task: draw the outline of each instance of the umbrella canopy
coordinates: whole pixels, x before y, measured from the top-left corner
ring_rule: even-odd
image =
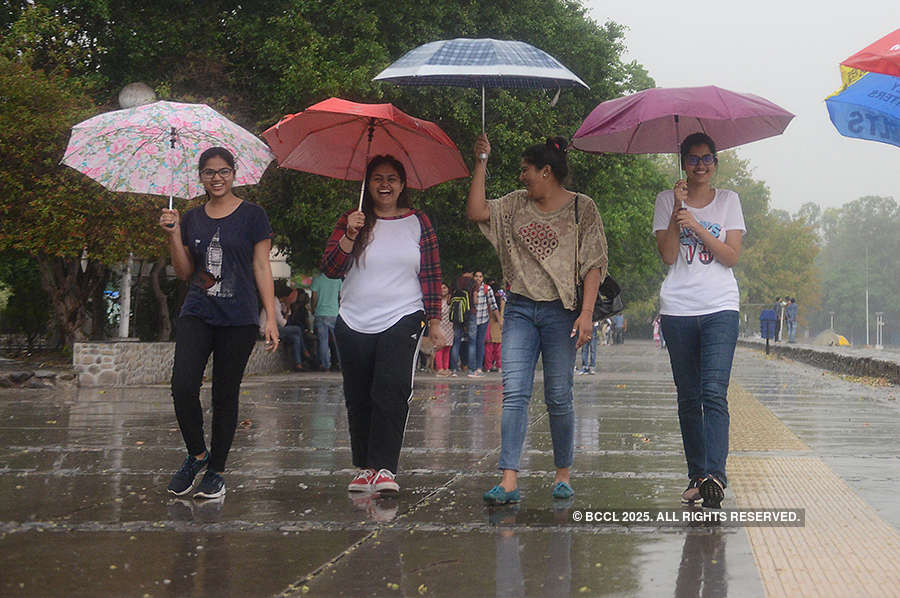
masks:
[[[94,179],[109,190],[167,196],[171,197],[192,198],[205,192],[197,172],[197,161],[201,153],[210,147],[221,146],[232,152],[236,161],[235,186],[256,184],[274,156],[261,140],[206,105],[160,101],[147,105],[100,114],[74,126],[62,162]]]
[[[408,187],[423,189],[453,179],[467,177],[469,173],[455,144],[435,123],[410,116],[390,104],[361,104],[337,98],[332,98],[311,106],[302,112],[286,116],[262,134],[276,155],[280,166],[344,180],[363,180],[369,156],[388,153],[402,162],[406,170]]]
[[[506,88],[557,88],[581,86],[589,88],[583,81],[552,56],[541,50],[524,42],[509,40],[458,38],[427,43],[408,52],[376,76],[373,80],[390,82],[401,85],[424,85],[474,87],[482,89],[482,132],[485,127],[485,88],[501,87]]]
[[[900,28],[884,37],[851,56],[842,62],[841,66],[868,72],[880,73],[895,76],[900,76]]]
[[[874,73],[869,73],[839,93],[826,99],[826,104],[830,119],[840,134],[847,137],[871,140],[900,146],[900,78]]]
[[[526,42],[506,40],[458,38],[427,43],[408,52],[376,76],[373,80],[386,81],[403,85],[428,85],[473,87],[546,88],[582,86],[588,88],[584,82],[552,56]]]
[[[682,139],[688,135],[697,132],[707,133],[715,142],[718,149],[725,149],[783,133],[794,115],[764,98],[755,95],[738,93],[713,86],[676,88],[652,88],[624,97],[603,102],[590,113],[573,137],[572,145],[578,149],[594,153],[677,153]]]

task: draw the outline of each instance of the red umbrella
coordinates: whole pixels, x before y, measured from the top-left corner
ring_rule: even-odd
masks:
[[[887,35],[841,62],[842,66],[857,69],[862,71],[880,73],[895,76],[900,76],[900,29],[898,29]]]
[[[782,133],[794,115],[765,99],[755,95],[738,93],[713,86],[677,88],[652,88],[628,96],[607,101],[598,105],[584,121],[573,137],[572,144],[575,148],[594,153],[676,153],[683,138],[692,133],[703,132],[709,135],[721,150]]]
[[[363,104],[336,98],[331,98],[314,105],[299,113],[286,116],[262,134],[276,156],[279,166],[345,180],[363,180],[369,156],[388,153],[402,162],[406,170],[408,187],[423,189],[452,179],[468,177],[469,173],[455,144],[435,123],[410,116],[390,104]]]

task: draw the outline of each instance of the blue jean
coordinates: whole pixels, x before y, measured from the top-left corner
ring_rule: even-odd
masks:
[[[454,330],[453,344],[451,345],[449,361],[449,369],[453,371],[458,371],[460,367],[460,351],[465,338],[465,331],[464,324],[457,323],[453,323],[453,332]]]
[[[477,350],[477,335],[478,327],[474,314],[469,316],[465,324],[466,348],[465,359],[469,372],[473,372],[481,365],[476,362]]]
[[[727,400],[727,392],[739,326],[738,311],[727,310],[699,316],[661,316],[661,324],[665,337],[675,384],[677,389],[678,412],[689,479],[695,479],[713,475],[726,485],[726,462],[728,451],[730,421]]]
[[[565,309],[560,301],[537,302],[517,294],[511,294],[506,307],[502,337],[503,367],[503,400],[501,424],[501,448],[498,469],[518,470],[528,425],[528,408],[533,388],[535,369],[538,357],[542,355],[545,402],[549,416],[555,466],[559,468],[570,467],[573,461],[574,444],[573,372],[577,340],[569,335],[577,315],[575,311]]]
[[[278,327],[279,338],[290,345],[292,358],[294,365],[302,364],[302,354],[304,350],[303,331],[299,326],[293,325]]]
[[[796,320],[793,321],[789,320],[786,322],[788,334],[788,342],[795,342],[796,338],[796,334],[797,324]]]
[[[314,317],[314,327],[318,342],[318,355],[321,368],[326,369],[330,369],[331,363],[331,355],[329,343],[330,336],[333,338],[337,317],[321,316]],[[339,354],[335,354],[339,365],[340,359]],[[335,343],[336,352],[337,350],[337,344]]]
[[[470,371],[483,368],[485,352],[485,343],[487,331],[489,325],[489,321],[477,325],[475,333],[475,345],[474,368],[472,367],[473,362],[469,363]]]
[[[595,326],[592,331],[591,340],[583,346],[581,355],[582,361],[582,368],[585,369],[596,367],[597,336],[597,327]]]

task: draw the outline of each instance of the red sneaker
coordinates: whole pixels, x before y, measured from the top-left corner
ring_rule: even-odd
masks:
[[[375,476],[372,482],[375,491],[382,493],[395,493],[399,492],[399,486],[395,479],[395,474],[386,469],[380,469]]]
[[[377,473],[371,469],[361,469],[357,474],[353,480],[349,484],[347,489],[351,492],[370,492],[374,490],[373,483]]]

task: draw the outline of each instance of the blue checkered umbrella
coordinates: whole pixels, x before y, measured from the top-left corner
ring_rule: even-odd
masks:
[[[410,51],[376,76],[373,80],[386,81],[402,85],[427,85],[473,87],[482,89],[482,130],[484,130],[484,89],[490,87],[517,88],[557,88],[581,86],[589,88],[584,82],[552,56],[537,48],[521,41],[458,38],[427,43]]]

